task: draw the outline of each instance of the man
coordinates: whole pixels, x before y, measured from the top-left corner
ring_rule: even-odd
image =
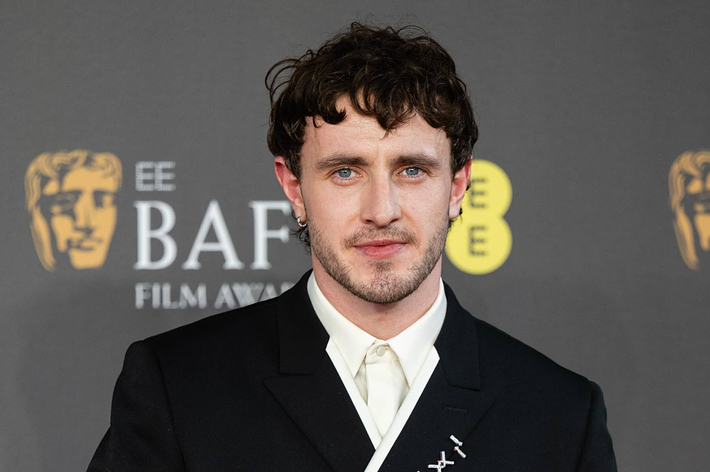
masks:
[[[70,266],[76,269],[86,269],[99,268],[104,264],[115,228],[117,215],[115,197],[121,186],[122,172],[121,162],[111,153],[95,153],[85,150],[75,150],[70,152],[42,153],[31,162],[26,173],[25,182],[27,209],[31,217],[31,230],[38,256],[44,268],[49,271]]]
[[[450,222],[458,216],[470,176],[471,152],[477,133],[469,100],[449,55],[428,36],[353,24],[348,31],[333,38],[317,51],[276,64],[268,84],[272,99],[269,147],[275,155],[275,173],[293,207],[302,239],[311,246],[313,269],[295,287],[276,299],[213,317],[130,346],[115,392],[111,425],[92,462],[90,470],[210,471],[231,470],[300,471],[414,471],[427,469],[615,471],[614,455],[605,423],[605,411],[600,388],[467,313],[440,279],[443,249]]]

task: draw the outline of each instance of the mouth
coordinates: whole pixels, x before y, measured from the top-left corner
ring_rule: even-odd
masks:
[[[68,249],[71,249],[81,251],[91,251],[95,249],[97,245],[101,243],[102,239],[90,238],[88,239],[69,240],[68,245]]]
[[[354,246],[359,253],[373,259],[383,259],[392,257],[404,249],[406,242],[399,240],[395,240],[379,239],[381,240],[376,240],[360,243]]]

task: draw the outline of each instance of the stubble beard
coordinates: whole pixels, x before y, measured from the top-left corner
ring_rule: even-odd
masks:
[[[393,271],[394,263],[386,260],[376,260],[369,263],[373,270],[372,280],[364,282],[355,282],[351,276],[352,268],[339,258],[335,250],[326,242],[314,221],[309,222],[309,231],[311,243],[311,250],[328,275],[354,295],[367,302],[378,304],[388,304],[397,302],[411,295],[431,273],[442,255],[445,246],[449,225],[448,214],[427,243],[423,257],[409,266],[404,276],[399,276]],[[409,245],[418,243],[418,239],[408,231],[394,226],[380,230],[364,229],[347,238],[342,245],[346,249],[352,247],[356,242],[382,238],[387,238],[406,241]]]

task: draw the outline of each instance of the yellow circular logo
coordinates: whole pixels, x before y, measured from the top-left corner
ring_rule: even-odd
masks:
[[[512,201],[512,185],[507,175],[497,164],[484,160],[473,160],[471,170],[471,185],[463,201],[463,214],[450,230],[446,245],[446,254],[450,261],[460,270],[467,273],[479,275],[491,273],[500,267],[507,260],[512,248],[512,235],[509,225],[503,218]]]

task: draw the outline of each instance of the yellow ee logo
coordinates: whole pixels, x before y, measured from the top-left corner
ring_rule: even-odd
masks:
[[[510,206],[512,199],[512,187],[508,176],[497,164],[484,160],[473,160],[471,170],[471,185],[462,203],[463,213],[451,228],[446,245],[446,253],[450,261],[460,270],[467,273],[479,275],[491,273],[500,267],[507,260],[512,248],[512,235],[509,225],[503,218]]]

